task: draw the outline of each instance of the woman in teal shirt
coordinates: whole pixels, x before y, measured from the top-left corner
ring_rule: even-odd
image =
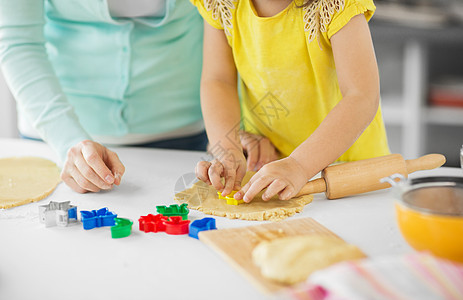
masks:
[[[102,145],[148,145],[162,147],[204,150],[206,143],[199,102],[199,88],[202,59],[202,20],[188,0],[150,0],[155,6],[144,8],[145,14],[124,9],[122,0],[0,0],[0,63],[7,82],[17,102],[20,133],[25,137],[43,139],[57,152],[64,164],[61,178],[76,192],[98,191],[111,188],[113,184],[119,184],[125,169],[117,155]],[[126,5],[136,6],[138,1],[125,1]]]

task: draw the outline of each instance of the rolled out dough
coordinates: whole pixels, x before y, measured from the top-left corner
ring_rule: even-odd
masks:
[[[51,194],[60,181],[60,171],[56,164],[46,159],[37,157],[12,157],[0,159],[0,208],[5,209],[41,200]]]
[[[277,195],[268,201],[263,201],[261,197],[263,192],[259,193],[250,203],[245,203],[238,205],[228,205],[225,200],[219,199],[215,188],[201,181],[195,183],[192,187],[181,192],[175,195],[174,199],[180,203],[187,203],[189,208],[204,212],[206,214],[224,217],[232,219],[255,220],[260,221],[267,220],[276,221],[284,219],[302,211],[305,205],[311,202],[313,198],[312,194],[295,198],[285,201],[279,200]],[[248,172],[243,180],[242,185],[248,182],[254,173]]]
[[[293,284],[305,281],[312,272],[329,266],[335,263],[343,261],[364,258],[365,256],[360,249],[353,245],[347,243],[339,238],[313,234],[315,235],[308,235],[284,237],[262,242],[255,247],[252,253],[253,262],[260,268],[262,274],[265,278],[285,284]]]

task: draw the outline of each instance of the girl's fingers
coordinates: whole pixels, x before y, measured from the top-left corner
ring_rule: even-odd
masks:
[[[222,183],[221,178],[222,175],[224,170],[223,165],[218,161],[216,160],[212,162],[212,163],[208,170],[208,176],[211,183],[214,188],[219,191],[222,192],[222,191],[224,187]]]
[[[288,184],[282,180],[280,179],[274,179],[267,188],[265,192],[263,193],[262,198],[264,201],[268,201],[269,200],[274,196],[281,192],[282,191],[286,188]]]
[[[234,190],[239,191],[241,188],[241,183],[246,173],[246,170],[242,167],[238,167],[236,174],[234,186]]]
[[[235,184],[236,173],[235,169],[227,168],[225,168],[224,173],[225,177],[224,175],[225,181],[224,179],[225,185],[221,195],[226,196],[232,191]]]
[[[238,200],[244,199],[243,198],[244,196],[255,179],[254,178],[254,177],[258,178],[256,176],[257,174],[252,177],[251,178],[237,193],[236,192],[234,198]]]
[[[247,170],[251,171],[255,171],[256,165],[258,163],[259,157],[259,140],[256,135],[248,133],[244,131],[240,131],[240,138],[243,149],[246,151],[247,155]]]
[[[198,179],[210,185],[211,185],[211,181],[209,179],[208,171],[212,163],[208,161],[200,161],[196,166],[195,170],[196,176]]]
[[[262,138],[260,142],[260,156],[259,161],[257,165],[257,170],[259,170],[265,165],[269,163],[278,159],[278,156],[275,148],[268,138]]]
[[[269,185],[272,181],[272,179],[268,177],[260,177],[253,182],[250,186],[245,193],[243,197],[243,200],[248,203],[253,200],[255,196]]]
[[[259,140],[259,147],[258,145],[259,151],[259,158],[256,164],[256,171],[259,171],[267,162],[268,164],[267,158],[269,154],[269,151],[268,146],[265,141],[269,141],[267,139],[263,138]]]
[[[279,195],[279,199],[282,200],[288,200],[294,197],[295,195],[295,191],[293,187],[291,186],[286,186],[286,188],[281,191]]]
[[[255,171],[259,158],[259,146],[257,140],[254,140],[254,141],[247,144],[245,149],[246,149],[248,155],[247,160],[247,169],[250,171]]]

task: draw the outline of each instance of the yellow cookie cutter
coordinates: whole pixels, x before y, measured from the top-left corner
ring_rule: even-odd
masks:
[[[232,191],[229,195],[225,196],[222,196],[221,192],[217,192],[219,200],[220,199],[226,200],[228,205],[238,205],[244,203],[244,200],[237,200],[233,198],[237,191]]]

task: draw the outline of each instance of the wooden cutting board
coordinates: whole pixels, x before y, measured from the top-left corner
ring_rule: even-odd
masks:
[[[203,231],[199,233],[199,239],[213,249],[262,291],[265,293],[273,293],[289,286],[266,279],[262,276],[259,268],[252,262],[252,250],[261,242],[287,236],[306,235],[311,235],[313,234],[331,236],[340,239],[338,236],[316,221],[311,218],[300,218],[291,220],[239,228],[235,228],[207,231]]]

